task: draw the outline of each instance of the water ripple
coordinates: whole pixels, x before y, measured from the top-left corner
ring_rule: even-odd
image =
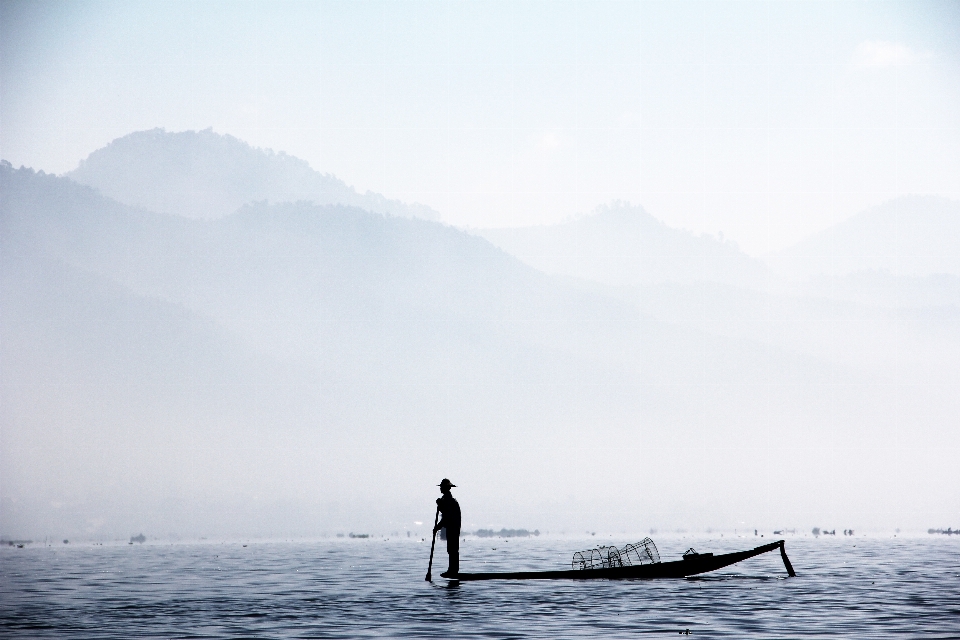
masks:
[[[40,638],[199,638],[222,637],[334,638],[496,638],[589,637],[622,638],[676,636],[682,630],[705,638],[882,638],[913,636],[936,639],[960,637],[960,540],[940,539],[891,540],[862,538],[855,541],[796,539],[786,543],[799,577],[787,580],[778,553],[765,554],[719,572],[687,580],[570,582],[556,581],[455,583],[423,581],[428,545],[403,541],[326,541],[305,543],[89,546],[0,548],[0,631],[4,636]],[[541,539],[500,544],[496,550],[484,541],[467,541],[462,548],[464,570],[488,571],[563,567],[583,541]],[[696,546],[720,552],[753,547],[753,539],[698,541]],[[665,559],[678,557],[690,540],[662,543]]]

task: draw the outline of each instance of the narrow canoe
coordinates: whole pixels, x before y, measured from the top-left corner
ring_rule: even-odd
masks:
[[[686,557],[682,560],[633,566],[580,570],[537,571],[473,573],[459,573],[457,579],[461,581],[469,581],[503,579],[512,580],[547,579],[570,579],[574,580],[595,579],[637,579],[680,578],[705,573],[729,566],[755,556],[779,549],[788,575],[792,577],[796,575],[786,554],[783,539],[750,550],[717,555],[705,553]]]

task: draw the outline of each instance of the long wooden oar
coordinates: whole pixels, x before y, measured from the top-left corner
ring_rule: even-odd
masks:
[[[434,553],[435,544],[436,538],[436,526],[439,520],[439,514],[440,512],[438,504],[437,511],[435,517],[434,529],[433,533],[430,556],[428,568],[425,579],[427,581],[432,581],[432,564]]]

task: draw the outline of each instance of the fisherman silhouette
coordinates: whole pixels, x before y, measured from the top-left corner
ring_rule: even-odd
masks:
[[[436,500],[439,511],[443,514],[442,519],[437,523],[434,529],[434,534],[445,528],[446,532],[447,551],[449,556],[449,566],[447,572],[442,573],[440,577],[449,578],[455,578],[459,572],[459,540],[461,525],[461,511],[457,501],[450,492],[450,488],[457,487],[448,479],[444,477],[439,486],[443,495]]]

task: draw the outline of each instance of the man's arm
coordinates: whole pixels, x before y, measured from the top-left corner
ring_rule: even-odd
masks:
[[[443,515],[440,520],[433,529],[433,534],[437,533],[441,529],[446,527],[446,514],[444,514],[442,502],[444,501],[442,497],[436,500],[438,508]]]

